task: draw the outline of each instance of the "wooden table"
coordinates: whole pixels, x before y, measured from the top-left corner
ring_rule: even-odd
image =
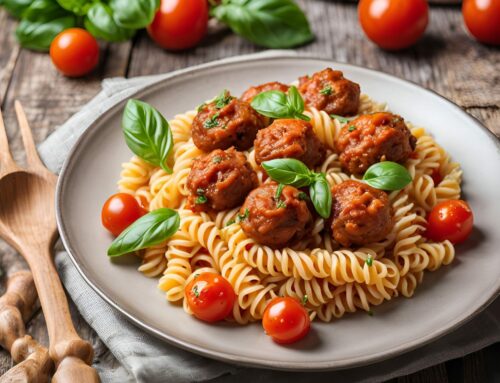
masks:
[[[420,84],[450,99],[484,123],[491,130],[500,136],[500,50],[478,44],[465,33],[459,7],[432,7],[429,27],[423,40],[413,48],[399,53],[390,53],[379,50],[364,37],[357,22],[356,5],[324,1],[302,0],[301,4],[307,13],[317,37],[314,42],[298,50],[387,72]],[[22,161],[21,140],[14,116],[14,100],[19,99],[24,105],[37,141],[41,141],[78,110],[100,90],[100,83],[103,78],[117,76],[128,77],[161,73],[225,57],[260,51],[256,47],[222,28],[213,28],[203,43],[195,49],[181,53],[169,53],[155,46],[145,33],[139,33],[133,41],[117,44],[102,44],[100,65],[93,74],[83,79],[67,79],[57,73],[50,62],[49,56],[20,49],[14,37],[16,22],[0,9],[0,102],[4,115],[10,141],[16,160]],[[493,382],[492,373],[499,374],[500,345],[497,344],[468,356],[442,364],[390,382]],[[97,362],[114,358],[79,315],[72,304],[72,312],[75,325],[82,337],[91,340],[95,348]],[[6,274],[27,267],[19,255],[0,241],[0,269]],[[28,332],[44,344],[48,344],[43,314],[39,309],[28,325]],[[0,353],[0,375],[12,366],[9,355],[3,349]]]

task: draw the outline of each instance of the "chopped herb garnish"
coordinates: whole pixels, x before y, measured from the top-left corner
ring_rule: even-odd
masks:
[[[320,89],[320,94],[324,95],[328,95],[327,96],[332,94],[333,93],[333,89],[332,89],[331,85],[329,85],[325,86],[321,91]]]
[[[197,112],[199,112],[203,109],[205,108],[206,104],[207,103],[203,103],[199,105],[197,109]]]
[[[284,208],[286,208],[287,205],[286,204],[284,201],[279,200],[276,205],[277,209]]]
[[[234,219],[230,219],[232,220],[227,221],[225,225],[226,226],[228,226],[233,224],[237,221]]]
[[[198,290],[198,286],[196,284],[193,288],[193,290],[192,290],[195,296],[196,297],[198,298],[200,294]]]
[[[302,297],[302,300],[301,301],[302,305],[306,305],[308,301],[308,295],[306,294]]]
[[[285,185],[281,183],[280,183],[277,188],[276,191],[275,196],[275,200],[279,200],[280,197],[283,189]]]
[[[249,210],[250,209],[246,208],[243,214],[238,214],[236,220],[238,223],[248,218],[249,216]]]
[[[207,202],[207,197],[203,195],[201,195],[197,197],[195,201],[195,204],[203,204]]]
[[[222,157],[220,156],[215,156],[212,158],[212,162],[215,163],[220,163],[222,161]]]
[[[346,123],[350,121],[352,119],[348,118],[334,114],[330,114],[330,116],[331,118],[336,119],[341,123]]]
[[[374,314],[372,310],[368,310],[367,313],[369,316],[373,316]]]
[[[351,132],[357,129],[356,128],[354,125],[350,125],[348,128],[348,131]]]
[[[215,113],[214,115],[206,120],[205,119],[204,125],[203,123],[204,128],[209,129],[219,126],[219,120],[218,122],[219,113]]]
[[[224,89],[214,100],[215,106],[217,109],[221,109],[230,103],[233,98],[229,93],[228,90]]]
[[[304,192],[299,192],[298,197],[301,200],[307,200],[305,201],[309,200],[309,199],[308,195]]]
[[[370,268],[373,264],[373,259],[371,255],[368,255],[367,259],[366,260],[365,262]]]

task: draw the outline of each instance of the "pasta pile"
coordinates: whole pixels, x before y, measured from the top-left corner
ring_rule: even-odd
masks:
[[[371,307],[398,296],[412,297],[426,270],[433,271],[452,262],[455,254],[453,245],[448,241],[437,243],[429,242],[423,235],[426,214],[437,203],[444,200],[460,198],[461,169],[423,128],[409,126],[413,135],[418,139],[415,152],[405,165],[414,179],[405,189],[389,194],[395,217],[395,226],[386,240],[358,248],[342,248],[323,230],[325,222],[320,218],[315,222],[312,234],[293,248],[274,249],[257,243],[246,235],[235,220],[239,208],[214,214],[195,213],[184,207],[188,193],[186,182],[193,159],[205,154],[194,145],[191,136],[191,124],[197,112],[191,111],[175,117],[170,123],[175,144],[171,164],[174,173],[169,174],[135,156],[123,165],[118,190],[132,195],[150,210],[166,207],[178,209],[181,220],[180,229],[164,243],[140,252],[142,263],[138,270],[148,277],[159,277],[159,288],[164,291],[168,301],[181,303],[189,314],[189,308],[184,297],[184,286],[198,273],[209,271],[219,273],[231,283],[238,297],[233,309],[233,318],[239,325],[261,319],[268,301],[276,296],[292,296],[302,300],[307,295],[306,307],[312,318],[328,321],[358,310],[370,311]],[[342,173],[337,154],[332,150],[343,124],[322,111],[309,109],[304,113],[309,116],[316,134],[329,150],[326,160],[316,171],[325,173],[331,186],[355,177]],[[386,106],[372,101],[367,95],[362,95],[359,114],[387,110]],[[253,151],[244,152],[259,176],[259,182],[263,182],[263,172],[256,164]],[[431,175],[438,168],[443,178],[436,186]]]

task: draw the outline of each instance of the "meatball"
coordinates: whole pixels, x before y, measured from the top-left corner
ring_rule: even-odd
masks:
[[[336,148],[338,152],[341,165],[344,170],[354,174],[362,174],[373,164],[382,161],[392,161],[402,163],[406,161],[415,148],[417,139],[413,136],[401,117],[387,112],[359,116],[341,130],[336,143]]]
[[[318,138],[314,132],[310,123],[302,120],[290,119],[280,119],[274,121],[270,126],[259,131],[254,144],[256,162],[259,164],[266,161],[278,158],[294,158],[303,162],[309,167],[313,167],[323,162],[326,154],[326,150],[323,144]]]
[[[342,71],[337,71],[327,68],[310,76],[306,76],[299,78],[299,91],[302,95],[306,104],[319,110],[322,110],[329,114],[335,114],[343,116],[348,116],[358,114],[360,95],[360,86],[356,83],[344,78]]]
[[[220,211],[233,208],[241,204],[250,191],[258,185],[257,175],[248,162],[244,154],[235,150],[234,147],[226,150],[217,149],[206,155],[194,161],[187,180],[187,187],[191,194],[188,198],[188,206],[195,211]]]
[[[241,227],[247,235],[261,244],[275,247],[290,245],[304,237],[311,230],[313,218],[305,200],[303,200],[301,191],[291,186],[284,186],[278,199],[276,195],[278,188],[278,184],[274,182],[268,182],[255,189],[249,194],[240,210],[241,216],[245,217],[241,222]]]
[[[244,92],[240,98],[242,100],[246,102],[251,103],[254,97],[263,92],[273,90],[281,91],[287,93],[289,86],[279,82],[267,82],[269,83],[262,84],[257,86],[251,87]]]
[[[332,237],[343,246],[348,247],[352,245],[362,245],[382,240],[388,236],[392,229],[394,223],[393,218],[392,209],[387,195],[384,191],[378,190],[362,182],[351,180],[347,180],[331,188],[332,194],[332,210],[331,227]]]
[[[244,150],[248,149],[252,146],[258,130],[266,126],[266,122],[248,103],[232,97],[227,92],[225,97],[219,97],[210,103],[200,106],[198,113],[194,119],[192,125],[192,137],[195,145],[200,149],[207,152],[216,149],[226,149],[233,146],[240,150]]]

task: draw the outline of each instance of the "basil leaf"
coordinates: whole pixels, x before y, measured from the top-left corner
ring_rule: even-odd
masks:
[[[334,114],[330,114],[330,117],[336,119],[341,123],[346,123],[352,120],[352,118],[348,118]]]
[[[305,164],[298,160],[290,158],[283,158],[263,162],[261,165],[266,171],[270,178],[279,183],[290,185],[297,187],[302,187],[310,185],[313,180],[313,173],[309,170]]]
[[[99,3],[94,3],[89,9],[84,21],[85,28],[95,37],[104,40],[112,42],[116,42],[128,40],[135,34],[135,30],[124,28],[118,25],[117,24],[114,19],[112,10],[107,4]]]
[[[131,29],[139,29],[147,27],[153,20],[156,12],[160,5],[160,0],[111,0],[109,4],[113,12],[113,16],[114,20],[118,26]]]
[[[251,103],[252,108],[262,115],[273,118],[278,118],[291,117],[292,113],[288,104],[287,96],[284,92],[273,90],[269,91],[263,92],[254,97]]]
[[[13,17],[20,18],[24,15],[23,14],[33,1],[34,0],[4,0],[3,4],[2,4],[5,8]]]
[[[57,1],[61,7],[77,15],[84,16],[88,11],[94,2],[95,1],[89,0],[57,0]]]
[[[295,86],[292,86],[288,91],[287,97],[288,103],[293,114],[295,118],[301,119],[309,122],[310,118],[302,114],[304,110],[304,102],[302,97]]]
[[[329,217],[331,213],[332,203],[332,197],[330,187],[328,183],[324,174],[315,174],[315,181],[311,184],[309,189],[310,193],[310,197],[315,209],[321,217],[325,218],[325,219]]]
[[[27,8],[23,14],[23,19],[35,22],[36,21],[43,21],[47,22],[51,20],[66,16],[70,16],[71,14],[65,10],[58,4],[56,0],[34,0],[31,5]]]
[[[48,21],[30,21],[26,19],[21,20],[16,30],[16,36],[22,47],[40,51],[48,51],[52,41],[59,33],[68,28],[70,28],[76,25],[76,21],[74,16],[67,16]]]
[[[176,211],[168,208],[161,208],[145,215],[137,220],[120,234],[112,243],[108,250],[108,256],[114,257],[159,244],[174,234],[178,230],[180,223],[180,217]]]
[[[363,176],[363,180],[372,187],[383,190],[398,190],[402,189],[412,181],[411,175],[405,167],[397,163],[389,161],[383,161],[370,166]]]
[[[314,38],[306,17],[299,7],[291,0],[224,0],[221,5],[215,6],[212,10],[212,15],[227,25],[236,33],[258,45],[270,48],[289,48],[304,44],[310,41]]]
[[[171,173],[171,169],[166,165],[166,161],[173,147],[173,139],[171,130],[168,123],[162,115],[152,106],[144,102],[132,99],[130,99],[127,104],[123,113],[122,124],[126,143],[133,153],[140,157],[144,160],[154,165],[162,167],[166,172]]]

